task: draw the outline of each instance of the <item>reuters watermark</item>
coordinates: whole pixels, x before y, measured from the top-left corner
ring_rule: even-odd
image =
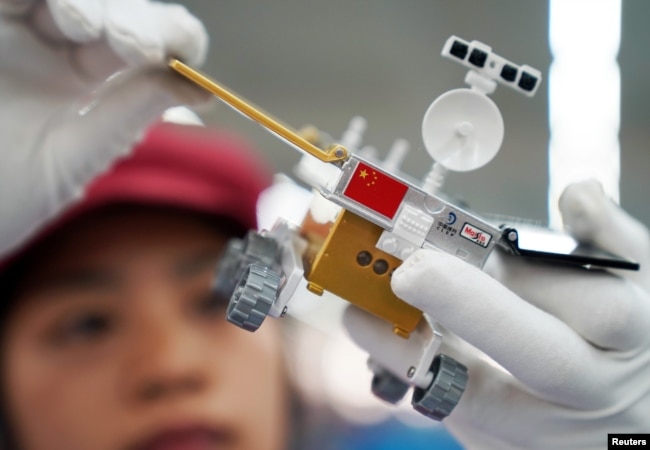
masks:
[[[650,434],[608,434],[608,450],[623,449],[650,449]]]

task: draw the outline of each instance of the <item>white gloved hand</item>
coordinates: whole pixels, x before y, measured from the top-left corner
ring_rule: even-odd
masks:
[[[206,102],[209,96],[200,89],[181,79],[165,67],[166,59],[173,55],[192,64],[202,64],[207,52],[207,34],[202,24],[181,6],[138,0],[0,0],[0,256],[14,249],[45,223],[82,194],[85,185],[117,158],[126,154],[148,126],[168,107],[185,104],[192,105]]]
[[[422,249],[407,259],[393,274],[392,287],[397,295],[435,319],[450,332],[440,350],[469,367],[469,380],[466,391],[455,409],[443,422],[462,444],[471,449],[562,449],[607,448],[607,433],[646,433],[650,430],[650,240],[647,229],[607,199],[596,182],[585,182],[567,187],[560,204],[565,224],[580,239],[635,260],[641,264],[641,272],[621,271],[612,273],[546,265],[495,252],[490,258],[484,272],[448,254]],[[377,320],[356,309],[346,319],[346,326],[353,339],[372,354],[380,354],[389,339],[397,339],[387,332],[378,340]]]

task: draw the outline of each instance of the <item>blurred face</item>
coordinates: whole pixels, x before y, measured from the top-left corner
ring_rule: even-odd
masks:
[[[225,322],[226,301],[210,298],[209,289],[216,261],[228,237],[193,216],[155,210],[128,210],[91,216],[66,228],[43,252],[27,274],[3,338],[3,370],[12,427],[23,450],[185,450],[238,449],[277,450],[286,444],[287,397],[278,330],[270,320],[254,335]]]

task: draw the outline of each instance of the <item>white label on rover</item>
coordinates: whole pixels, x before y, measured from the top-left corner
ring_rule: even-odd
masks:
[[[460,235],[465,238],[483,247],[487,247],[492,237],[490,234],[468,223],[465,223],[462,228]]]

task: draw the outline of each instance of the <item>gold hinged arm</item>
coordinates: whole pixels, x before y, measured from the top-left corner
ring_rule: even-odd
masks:
[[[232,108],[258,123],[271,132],[302,150],[324,162],[341,162],[347,160],[348,152],[346,148],[338,144],[333,145],[324,150],[314,145],[294,131],[279,122],[241,98],[206,76],[176,59],[171,59],[168,66],[185,77],[213,94]]]

